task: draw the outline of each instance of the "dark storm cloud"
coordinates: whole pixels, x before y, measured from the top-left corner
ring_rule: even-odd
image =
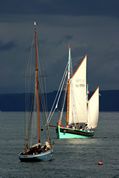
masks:
[[[55,47],[58,47],[62,45],[67,44],[67,48],[69,44],[70,46],[70,42],[73,38],[73,36],[71,35],[65,35],[61,38],[63,39],[61,39],[55,43],[54,44]]]
[[[21,0],[23,1],[17,0],[11,0],[13,1],[7,0],[1,0],[0,7],[0,13],[3,14],[43,14],[47,15],[45,14],[55,15],[53,14],[60,15],[79,15],[104,15],[115,16],[119,17],[119,13],[118,9],[119,5],[119,1],[117,0],[75,0],[76,1],[70,0]]]
[[[103,89],[118,89],[119,87],[118,73],[119,69],[119,49],[119,13],[118,9],[119,5],[119,0],[48,0],[4,0],[0,0],[0,64],[1,68],[0,81],[2,81],[0,87],[0,91],[8,92],[13,91],[23,91],[24,86],[25,56],[29,55],[29,46],[32,39],[33,25],[34,19],[39,20],[38,22],[40,44],[39,48],[40,52],[39,55],[41,63],[46,61],[46,66],[48,85],[48,91],[57,89],[67,61],[68,55],[68,45],[70,44],[72,51],[72,61],[74,68],[79,64],[81,58],[86,54],[88,55],[88,79],[90,84],[89,86],[93,88],[98,85]]]
[[[14,48],[16,48],[17,45],[16,44],[14,41],[10,41],[6,42],[0,41],[0,51],[6,51],[10,50]]]

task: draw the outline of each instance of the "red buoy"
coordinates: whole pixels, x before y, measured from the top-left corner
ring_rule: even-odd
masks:
[[[98,165],[103,165],[103,161],[101,159],[99,162],[98,160]]]

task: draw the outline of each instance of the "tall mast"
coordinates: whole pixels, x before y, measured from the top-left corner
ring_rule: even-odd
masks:
[[[35,47],[35,90],[36,102],[37,116],[37,133],[38,143],[40,143],[40,107],[39,92],[39,84],[38,71],[39,73],[38,64],[38,39],[36,27],[36,22],[34,22],[34,41],[35,45],[34,43]]]
[[[68,125],[69,121],[69,111],[70,97],[70,83],[71,69],[71,49],[69,46],[69,50],[68,61],[68,75],[67,88],[67,106],[66,119],[66,125]]]
[[[68,81],[70,79],[71,71],[71,48],[69,46],[69,50],[68,61]]]

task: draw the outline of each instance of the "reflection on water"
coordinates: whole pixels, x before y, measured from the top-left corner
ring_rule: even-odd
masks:
[[[67,143],[69,144],[80,145],[78,144],[82,145],[80,144],[87,145],[88,143],[88,145],[92,144],[90,145],[95,144],[97,144],[95,143],[99,141],[95,138],[90,138],[88,139],[67,139]]]

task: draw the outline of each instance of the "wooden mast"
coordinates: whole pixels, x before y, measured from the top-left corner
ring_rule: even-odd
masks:
[[[69,111],[70,97],[70,82],[71,68],[71,49],[69,46],[69,51],[68,64],[68,75],[67,88],[67,105],[66,118],[66,125],[68,125],[69,121]]]
[[[35,90],[36,102],[37,116],[37,135],[38,143],[40,143],[40,107],[39,92],[39,83],[38,70],[39,72],[38,65],[38,39],[36,27],[36,22],[34,22],[34,41],[35,45],[34,43],[35,47]]]

